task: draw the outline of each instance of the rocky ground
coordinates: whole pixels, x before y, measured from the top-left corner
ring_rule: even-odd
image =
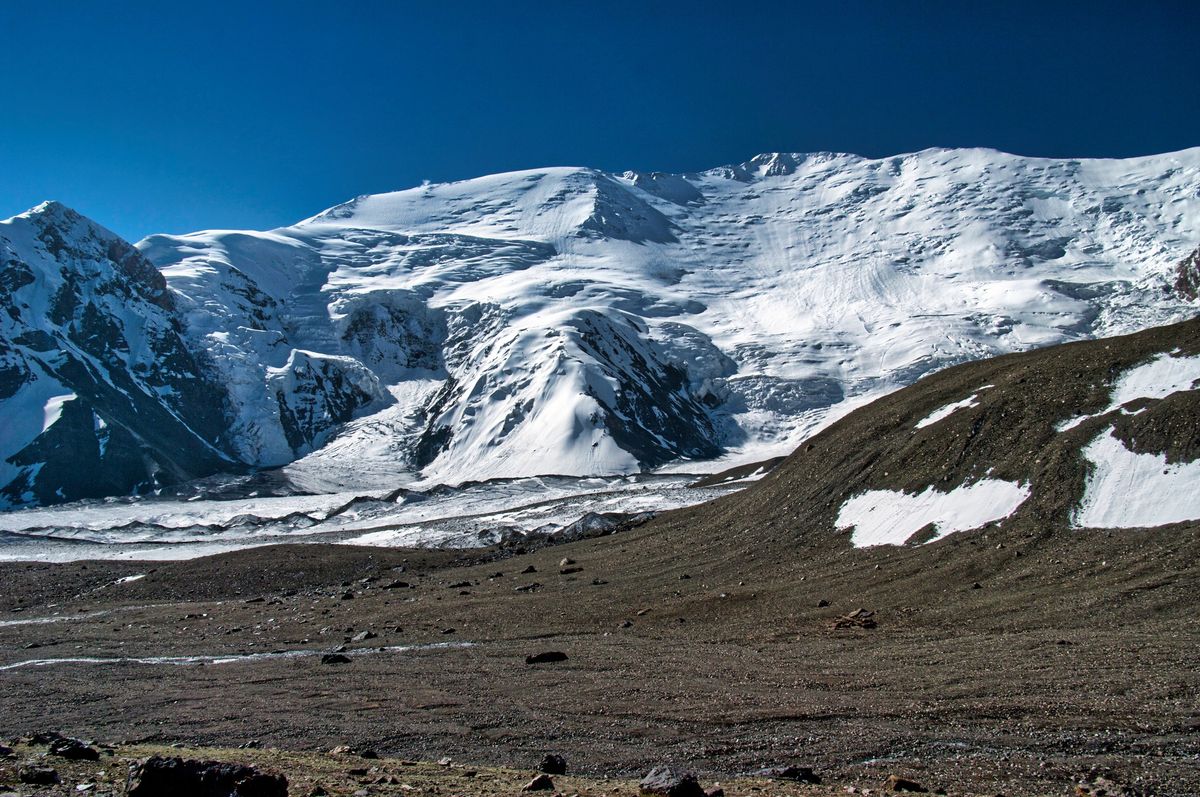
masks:
[[[1171,605],[1195,595],[1195,537],[1152,535],[1112,547],[1108,567],[1128,586],[1120,599],[1138,607],[1161,599],[1162,610],[1134,623],[1090,601],[1113,587],[1077,550],[1058,551],[1070,589],[1058,604],[1040,601],[1035,583],[1024,605],[1000,585],[979,580],[980,562],[1005,553],[990,539],[952,539],[916,550],[832,551],[782,569],[775,550],[684,571],[670,524],[509,558],[467,562],[455,554],[318,546],[259,549],[186,563],[11,564],[3,566],[5,625],[0,626],[0,714],[8,736],[51,730],[115,743],[231,747],[254,743],[299,753],[346,745],[410,759],[520,768],[556,751],[590,777],[635,778],[662,761],[695,769],[710,781],[785,763],[812,767],[831,785],[876,788],[892,773],[953,793],[1060,794],[1098,776],[1152,794],[1188,794],[1200,789],[1199,626]],[[832,627],[859,606],[873,609],[875,627]],[[550,651],[567,654],[564,661],[527,664],[527,657]],[[1154,561],[1154,580],[1132,578]],[[923,594],[902,588],[918,579],[927,586]],[[468,783],[451,791],[485,793]]]

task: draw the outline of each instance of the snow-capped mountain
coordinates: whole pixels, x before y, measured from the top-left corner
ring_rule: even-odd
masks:
[[[788,451],[839,404],[847,407],[948,364],[1038,346],[1141,328],[1195,312],[1187,297],[1171,291],[1174,265],[1200,242],[1200,148],[1174,154],[1120,161],[1063,161],[1023,158],[986,150],[934,150],[879,160],[834,154],[760,156],[747,163],[698,174],[607,174],[581,167],[533,170],[358,198],[282,230],[150,237],[139,244],[179,295],[195,346],[212,352],[230,385],[239,420],[234,435],[239,456],[258,465],[282,465],[313,450],[285,432],[269,384],[296,349],[355,360],[379,378],[385,394],[361,401],[341,446],[313,454],[289,469],[299,479],[316,479],[352,453],[359,472],[413,470],[443,481],[549,473],[580,474],[624,472],[736,450],[755,456]]]
[[[239,460],[255,467],[285,466],[292,483],[313,491],[547,474],[623,474],[683,460],[750,460],[787,452],[822,425],[870,399],[950,364],[1050,344],[1135,330],[1195,314],[1194,282],[1182,262],[1200,244],[1200,147],[1177,153],[1125,160],[1035,160],[987,150],[933,150],[877,160],[842,154],[768,154],[739,165],[684,176],[551,167],[358,198],[283,229],[150,236],[136,246],[165,276],[187,346],[223,386],[230,414],[223,445]]]
[[[240,466],[223,451],[228,421],[224,390],[210,378],[205,351],[189,348],[175,309],[175,298],[160,272],[131,245],[59,204],[49,202],[0,224],[0,300],[5,312],[0,317],[0,505],[43,503],[140,491]]]

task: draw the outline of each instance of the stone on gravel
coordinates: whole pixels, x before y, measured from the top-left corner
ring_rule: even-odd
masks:
[[[377,638],[377,634],[371,631],[362,631],[352,637],[351,642],[360,643],[368,640]]]
[[[21,783],[33,785],[55,785],[61,782],[60,778],[56,770],[47,767],[31,766],[23,766],[18,771],[18,778]]]
[[[15,752],[13,749],[1,744],[0,745],[0,758],[10,758],[15,756]]]
[[[521,789],[524,792],[539,791],[554,791],[555,787],[552,779],[546,774],[539,774]]]
[[[99,751],[78,739],[64,737],[51,742],[48,753],[70,760],[82,760],[97,761],[100,757]]]
[[[662,795],[664,797],[704,797],[705,792],[698,783],[695,775],[689,772],[680,772],[668,766],[659,766],[652,769],[640,782],[639,787],[642,794]]]
[[[321,660],[321,664],[327,665],[342,664],[347,664],[351,662],[350,657],[340,653],[330,653],[322,655]]]
[[[251,766],[241,764],[210,761],[188,760],[155,756],[131,765],[127,783],[127,797],[156,797],[169,794],[173,797],[288,797],[288,783],[283,775],[261,771]]]
[[[835,619],[832,625],[832,629],[843,629],[854,628],[873,629],[877,627],[877,623],[875,619],[875,612],[861,608]]]
[[[559,651],[545,651],[529,655],[525,657],[525,664],[552,663],[565,661],[569,658],[566,653]]]
[[[896,792],[927,793],[928,790],[916,782],[912,780],[899,776],[893,774],[888,776],[884,783],[884,789],[890,791]]]
[[[713,787],[708,789],[704,791],[705,797],[724,797],[725,794],[723,788],[718,786]]]
[[[559,561],[559,567],[564,567],[575,564],[576,562],[575,560],[568,557],[565,557]]]
[[[549,753],[544,756],[538,767],[539,771],[545,773],[555,775],[565,775],[567,770],[567,763],[565,758],[561,755]]]
[[[758,770],[752,773],[754,776],[766,778],[786,780],[815,785],[822,782],[820,778],[811,767],[789,766],[773,766]]]

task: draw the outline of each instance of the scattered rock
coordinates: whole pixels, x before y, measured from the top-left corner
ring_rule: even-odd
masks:
[[[456,629],[452,627],[448,627],[441,630],[441,635],[448,635],[457,633]]]
[[[532,565],[528,565],[526,568],[521,571],[521,574],[527,574],[536,573],[537,571],[536,567]]]
[[[341,653],[330,653],[322,655],[321,660],[321,664],[325,665],[346,664],[351,663],[351,658]]]
[[[559,565],[561,567],[565,567],[571,565],[576,564],[575,560],[568,557],[565,557],[560,560]]]
[[[543,758],[538,767],[538,771],[553,775],[565,775],[567,770],[567,764],[566,760],[563,756],[556,754],[548,753]]]
[[[97,761],[100,757],[99,751],[78,739],[68,738],[60,738],[50,743],[49,753],[69,760],[82,760]]]
[[[521,789],[524,792],[539,791],[554,791],[555,787],[552,779],[546,774],[539,774]]]
[[[376,751],[369,749],[360,752],[359,755],[362,759],[373,760],[378,760],[380,757]]]
[[[13,749],[6,746],[0,743],[0,758],[11,758],[15,757],[15,752]]]
[[[465,588],[473,586],[472,582],[468,581],[461,581],[449,585],[449,589],[458,589]]]
[[[360,643],[368,640],[377,638],[377,634],[369,630],[360,632],[352,637],[351,642]]]
[[[651,611],[649,608],[644,608],[636,612],[636,616],[644,616]]]
[[[826,599],[820,599],[817,604],[817,608],[825,608],[831,606],[830,602]]]
[[[583,567],[565,567],[560,570],[560,575],[568,575],[583,572]]]
[[[626,629],[632,627],[633,625],[632,621],[628,620],[623,620],[619,625],[618,623],[618,628]]]
[[[155,756],[131,765],[127,783],[127,797],[154,797],[168,793],[174,797],[213,797],[217,795],[235,795],[239,797],[287,797],[288,787],[286,778],[280,774],[261,771],[251,766],[241,764],[159,757]]]
[[[537,582],[532,582],[532,583],[514,588],[514,591],[519,592],[532,592],[537,590],[541,588],[541,584]]]
[[[354,592],[348,590],[340,596],[341,600],[350,600],[355,598]]]
[[[308,797],[328,797],[329,793],[326,789],[319,785],[312,788],[308,793]]]
[[[564,652],[558,651],[545,651],[529,655],[525,657],[526,664],[552,663],[565,661],[569,658]]]
[[[642,794],[662,795],[664,797],[704,797],[705,792],[700,786],[694,774],[686,772],[681,773],[668,766],[660,766],[652,769],[642,780],[639,785]]]
[[[884,783],[884,789],[889,791],[898,792],[927,793],[928,790],[916,782],[912,780],[899,776],[893,774],[888,776]]]
[[[353,748],[347,745],[340,745],[333,748],[329,751],[329,755],[350,755],[354,754]]]
[[[33,785],[54,785],[59,784],[61,780],[56,770],[52,768],[35,766],[24,766],[19,768],[18,773],[18,778],[21,783]]]
[[[806,767],[786,765],[787,766],[773,766],[758,770],[752,773],[756,777],[795,781],[801,783],[817,785],[822,782],[820,778],[811,767]]]
[[[865,629],[873,629],[877,627],[877,623],[875,619],[875,612],[860,608],[833,620],[832,629],[862,628]]]
[[[704,791],[705,797],[724,797],[725,794],[723,788],[719,786],[715,786]]]
[[[690,574],[686,573],[684,573],[679,576],[679,580],[690,580],[691,578]],[[720,790],[722,793],[723,794],[723,790]]]
[[[408,582],[399,580],[395,580],[381,586],[382,589],[387,590],[407,588],[410,586]]]

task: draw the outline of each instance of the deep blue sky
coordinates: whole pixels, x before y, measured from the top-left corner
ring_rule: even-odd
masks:
[[[696,170],[746,159],[759,152],[834,150],[881,156],[933,146],[988,146],[1023,154],[1053,156],[1130,156],[1200,145],[1200,3],[831,1],[821,2],[488,1],[484,2],[155,2],[62,0],[52,3],[0,3],[0,219],[49,198],[59,199],[127,237],[218,227],[266,228],[289,223],[356,195],[539,165],[588,165],[610,170]]]

